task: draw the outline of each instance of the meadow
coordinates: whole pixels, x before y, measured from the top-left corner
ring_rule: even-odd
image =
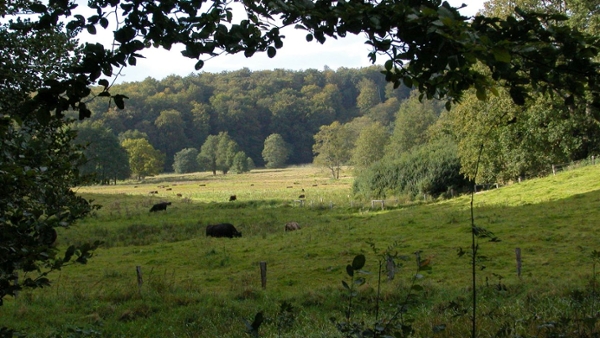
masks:
[[[401,197],[388,198],[385,209],[366,200],[354,199],[351,193],[352,176],[348,169],[340,180],[330,180],[327,172],[308,166],[274,170],[255,170],[246,174],[212,175],[208,173],[156,176],[141,182],[124,182],[111,186],[79,187],[77,192],[103,206],[94,215],[59,233],[58,246],[100,240],[105,242],[88,264],[70,266],[49,276],[54,281],[50,288],[22,292],[16,299],[7,299],[0,309],[0,326],[8,326],[33,337],[242,337],[257,313],[262,312],[265,319],[259,330],[259,337],[343,337],[336,326],[346,318],[348,294],[341,281],[351,282],[345,268],[358,254],[366,255],[364,285],[357,286],[351,313],[357,326],[373,326],[376,314],[380,319],[400,313],[394,320],[412,329],[411,337],[470,337],[471,271],[469,250],[471,245],[470,194],[450,199],[410,201]],[[596,274],[600,241],[595,230],[600,218],[600,173],[597,166],[589,166],[474,194],[475,224],[494,234],[478,240],[477,286],[478,294],[478,337],[542,337],[590,337],[599,335]],[[204,231],[207,224],[230,222],[244,235],[240,238],[207,238]],[[395,277],[390,280],[383,270],[380,284],[378,270],[386,252],[396,258]],[[150,206],[160,201],[172,202],[165,212],[149,213]],[[262,288],[259,262],[267,262],[267,286]],[[431,269],[417,275],[417,252],[421,262],[427,260]],[[520,277],[516,272],[515,248],[521,249],[522,264]],[[297,221],[303,229],[285,233],[285,222]],[[138,283],[136,269],[140,266],[143,284]],[[228,202],[230,195],[236,195],[237,201]],[[301,205],[299,195],[306,195]]]

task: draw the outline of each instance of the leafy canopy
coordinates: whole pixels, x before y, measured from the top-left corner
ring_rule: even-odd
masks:
[[[248,58],[258,52],[265,52],[273,58],[283,45],[284,36],[280,34],[281,27],[290,26],[307,31],[306,40],[323,43],[329,38],[342,38],[349,34],[364,33],[372,49],[368,56],[374,63],[380,56],[385,59],[385,77],[397,87],[403,84],[418,89],[425,98],[448,98],[448,108],[452,101],[459,101],[466,89],[475,88],[479,99],[486,99],[489,92],[495,93],[496,82],[508,88],[511,98],[516,104],[523,104],[531,88],[544,93],[556,93],[568,103],[590,91],[593,104],[600,104],[599,64],[593,60],[600,52],[600,43],[596,37],[561,23],[567,18],[563,15],[528,12],[516,8],[514,14],[505,18],[478,16],[471,19],[460,15],[457,9],[440,0],[358,1],[251,1],[233,2],[221,0],[192,2],[180,0],[150,1],[110,0],[89,0],[88,5],[96,14],[86,18],[73,12],[78,5],[72,2],[53,0],[46,4],[35,2],[10,3],[2,15],[23,11],[39,14],[39,19],[33,22],[13,21],[10,29],[25,34],[57,26],[66,19],[66,30],[72,34],[85,30],[92,34],[109,26],[109,20],[119,20],[113,35],[115,47],[98,43],[85,43],[82,60],[67,70],[70,75],[67,79],[46,82],[29,105],[38,106],[43,114],[57,113],[60,117],[68,108],[76,109],[82,119],[92,114],[81,99],[91,94],[90,86],[96,84],[105,87],[100,96],[110,97],[117,107],[123,108],[126,96],[110,93],[110,84],[107,78],[119,73],[122,68],[135,65],[144,50],[152,46],[169,49],[176,44],[184,44],[183,55],[197,60],[196,69],[202,69],[203,59],[226,53],[244,53]],[[233,4],[243,6],[242,20],[234,20]],[[491,78],[472,66],[483,63],[491,74]]]

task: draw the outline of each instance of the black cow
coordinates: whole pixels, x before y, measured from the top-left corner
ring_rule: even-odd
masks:
[[[231,195],[229,198],[230,203],[231,201],[235,201],[237,199],[236,195]]]
[[[171,202],[161,202],[161,203],[154,204],[150,210],[150,212],[162,211],[166,211],[168,205],[171,205]]]
[[[206,236],[215,237],[226,237],[230,238],[237,237],[242,237],[242,233],[237,231],[237,230],[232,224],[226,223],[220,223],[222,224],[210,225],[206,226]]]
[[[306,195],[302,194],[300,196],[299,194],[299,199],[302,199],[306,197],[304,196]]]

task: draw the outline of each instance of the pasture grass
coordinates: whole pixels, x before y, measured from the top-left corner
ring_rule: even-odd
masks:
[[[447,200],[396,204],[396,198],[389,200],[385,210],[370,209],[370,201],[354,200],[350,195],[351,175],[335,182],[317,168],[302,167],[276,170],[257,170],[248,174],[213,177],[210,173],[158,176],[143,183],[127,182],[107,187],[80,187],[79,193],[104,205],[96,214],[59,233],[59,246],[96,240],[105,242],[88,264],[72,266],[51,275],[52,288],[22,292],[18,299],[8,299],[0,310],[0,326],[8,326],[37,337],[60,336],[144,337],[157,336],[196,337],[244,337],[244,319],[251,322],[256,313],[263,310],[267,318],[260,331],[264,337],[340,337],[329,317],[342,318],[347,295],[339,281],[348,280],[345,267],[358,254],[366,255],[367,280],[355,303],[356,320],[372,324],[377,285],[378,255],[374,253],[370,242],[381,252],[388,248],[398,254],[399,269],[393,281],[383,279],[381,297],[387,314],[407,297],[416,266],[414,253],[420,250],[422,259],[431,259],[433,270],[418,282],[423,287],[410,298],[408,317],[414,319],[415,336],[431,336],[438,325],[447,325],[437,336],[455,337],[468,336],[471,276],[468,253],[459,258],[457,252],[470,250],[470,195]],[[494,336],[503,330],[515,335],[542,336],[574,331],[575,322],[581,332],[598,332],[594,324],[588,328],[584,319],[596,317],[597,303],[591,253],[600,248],[596,227],[599,222],[600,186],[598,167],[590,166],[475,194],[475,224],[492,232],[498,240],[480,239],[478,270],[480,336]],[[231,222],[243,233],[242,239],[208,238],[203,234],[207,224]],[[284,324],[278,314],[283,300],[293,305],[293,322]],[[163,200],[173,202],[166,212],[148,213],[152,204]],[[267,261],[267,288],[262,290],[258,264]],[[523,261],[521,278],[516,275],[515,250],[521,248]],[[303,229],[287,233],[282,228],[287,221],[299,222]],[[144,284],[138,289],[135,266],[141,266]],[[303,207],[297,202],[300,193],[306,196]],[[238,200],[228,203],[228,196],[236,194]],[[147,193],[157,190],[158,196]]]

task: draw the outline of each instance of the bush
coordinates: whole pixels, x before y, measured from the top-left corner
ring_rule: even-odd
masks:
[[[353,187],[354,193],[369,198],[384,198],[390,195],[408,195],[412,197],[422,194],[437,196],[450,190],[461,191],[468,187],[468,181],[460,172],[460,161],[457,155],[457,148],[455,144],[447,140],[441,140],[418,147],[394,160],[385,159],[377,162],[359,173],[355,180]]]

